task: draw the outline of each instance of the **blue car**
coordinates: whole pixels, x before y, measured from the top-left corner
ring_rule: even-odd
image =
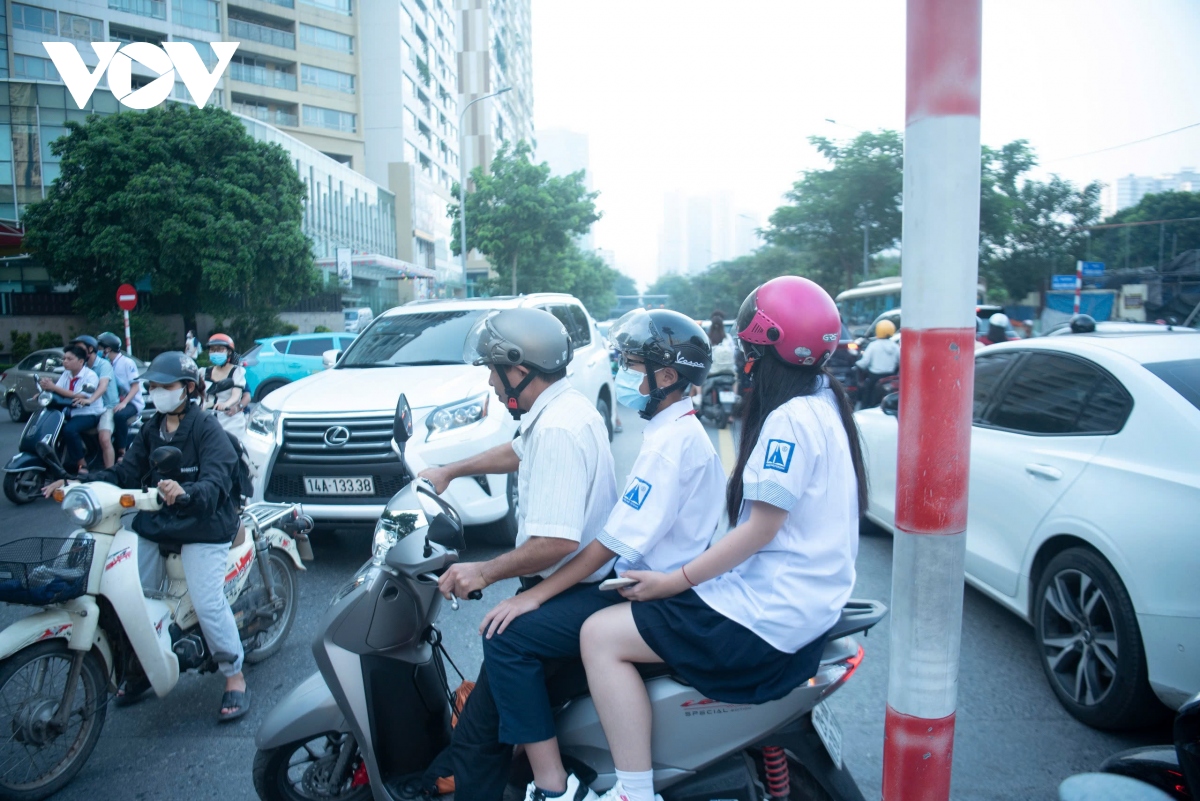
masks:
[[[300,334],[260,339],[254,348],[242,356],[241,363],[246,371],[247,387],[254,402],[258,402],[271,392],[291,382],[323,370],[322,354],[329,350],[345,350],[354,339],[356,334],[336,332],[326,333]]]

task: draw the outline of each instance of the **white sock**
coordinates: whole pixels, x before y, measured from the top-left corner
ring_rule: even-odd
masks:
[[[654,801],[653,776],[653,771],[631,772],[616,770],[616,776],[629,801]]]

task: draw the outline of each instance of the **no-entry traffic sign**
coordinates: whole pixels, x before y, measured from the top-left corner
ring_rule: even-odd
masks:
[[[134,310],[137,304],[137,291],[134,286],[127,284],[122,284],[118,289],[116,295],[117,304],[119,308],[125,311],[130,311]]]

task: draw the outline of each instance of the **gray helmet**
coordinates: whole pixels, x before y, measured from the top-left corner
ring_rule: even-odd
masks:
[[[71,340],[68,344],[82,344],[89,348],[92,352],[98,350],[98,344],[97,339],[89,335],[83,334],[77,336]]]
[[[504,369],[498,372],[508,397],[507,408],[515,419],[520,419],[522,411],[518,406],[517,398],[537,374],[551,374],[567,367],[573,356],[573,345],[565,325],[550,313],[538,309],[518,308],[490,312],[482,316],[472,327],[465,340],[463,357],[464,363],[501,367],[526,366],[532,370],[516,387],[511,387]]]
[[[167,351],[154,357],[144,373],[139,376],[139,380],[159,384],[169,384],[178,381],[185,382],[190,381],[198,385],[200,381],[199,370],[194,360],[182,352],[178,351]]]
[[[115,334],[111,332],[103,332],[97,337],[97,341],[100,346],[109,350],[120,351],[122,342],[119,337]]]

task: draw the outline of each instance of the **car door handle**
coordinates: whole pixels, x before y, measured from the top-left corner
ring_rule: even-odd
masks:
[[[1051,466],[1040,464],[1026,464],[1025,471],[1031,475],[1049,480],[1060,480],[1063,476],[1063,472]]]

